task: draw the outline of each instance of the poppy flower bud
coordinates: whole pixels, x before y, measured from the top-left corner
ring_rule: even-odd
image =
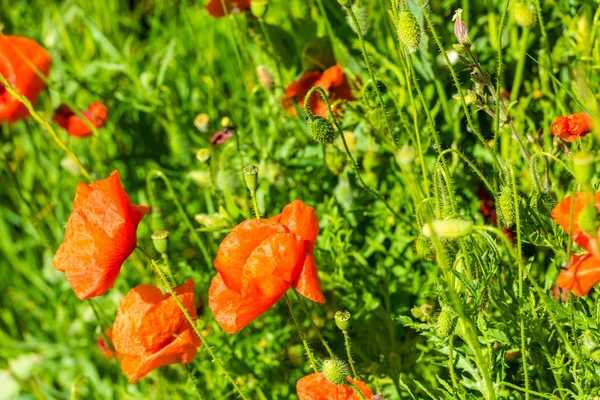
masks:
[[[268,92],[273,91],[275,83],[274,80],[273,76],[269,70],[264,66],[263,65],[259,65],[256,70],[258,79],[260,84],[265,90],[270,91]]]
[[[419,47],[421,36],[421,31],[417,20],[413,13],[407,11],[403,11],[398,14],[397,29],[397,33],[400,41],[406,48],[409,53],[414,53]]]
[[[201,113],[196,116],[194,120],[194,124],[197,129],[202,132],[207,132],[208,128],[209,120],[209,115],[205,113]]]
[[[338,0],[338,3],[343,6],[346,7],[351,7],[353,4],[355,0]]]
[[[151,237],[155,250],[162,255],[166,253],[168,249],[168,239],[170,232],[166,230],[162,230],[164,231],[154,232]]]
[[[248,188],[250,192],[254,193],[256,191],[258,183],[258,176],[259,168],[255,165],[248,165],[243,168],[243,172],[245,181]]]
[[[430,237],[434,234],[439,237],[451,239],[458,238],[469,235],[472,231],[473,222],[461,219],[454,218],[453,219],[441,220],[437,220],[423,227],[422,232],[426,237]]]
[[[468,28],[466,24],[462,18],[462,9],[457,9],[453,18],[454,23],[455,21],[454,28],[455,36],[460,44],[467,46],[471,44],[471,42],[468,36]]]
[[[251,3],[251,11],[254,17],[258,18],[262,18],[265,14],[267,10],[269,4],[269,0],[252,0]]]
[[[323,366],[322,371],[328,381],[336,385],[341,385],[345,384],[350,373],[349,369],[345,362],[336,358],[334,359],[328,359],[323,362]]]
[[[577,180],[581,184],[589,184],[595,171],[595,159],[594,154],[588,151],[580,151],[572,154],[572,162],[574,169],[574,174]]]
[[[395,158],[396,162],[402,167],[406,167],[410,168],[414,161],[416,154],[414,148],[408,145],[404,145],[403,147],[396,151]]]
[[[513,196],[513,192],[510,185],[505,185],[502,189],[498,200],[499,210],[502,217],[502,221],[505,227],[509,229],[515,225],[516,219],[516,208]]]
[[[200,148],[196,153],[196,158],[201,162],[205,162],[209,160],[211,154],[210,153],[210,149],[206,148]]]
[[[556,206],[556,200],[553,194],[549,192],[542,191],[534,193],[532,198],[531,205],[537,209],[540,214],[545,215],[549,215],[554,207]]]
[[[337,311],[334,316],[336,325],[339,329],[343,331],[347,331],[350,328],[351,324],[351,314],[347,311],[343,310],[345,311]]]
[[[416,318],[417,318],[422,321],[426,321],[430,318],[432,314],[433,308],[430,304],[423,304],[423,305],[419,307],[415,307],[411,309],[411,314]]]
[[[525,28],[530,28],[536,25],[536,17],[532,7],[523,2],[517,2],[513,7],[513,16],[518,25]]]
[[[430,238],[425,236],[426,235],[418,235],[414,243],[415,253],[416,251],[417,255],[426,260],[433,261],[436,257],[436,252],[432,242]]]
[[[312,115],[309,114],[307,122],[307,126],[309,135],[317,142],[327,144],[332,144],[335,138],[335,131],[333,126],[330,121],[323,117],[312,114]]]
[[[590,203],[585,206],[581,212],[578,217],[578,222],[582,231],[591,235],[597,234],[600,223],[598,211],[594,204]]]
[[[446,308],[443,308],[439,314],[436,325],[436,329],[437,333],[440,337],[445,338],[449,337],[453,333],[456,323],[456,318],[453,312]]]

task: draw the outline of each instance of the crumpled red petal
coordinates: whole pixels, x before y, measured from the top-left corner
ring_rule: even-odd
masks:
[[[351,388],[346,385],[336,385],[327,380],[323,373],[319,372],[304,377],[299,380],[296,387],[299,400],[360,400],[359,395],[354,392]],[[363,382],[348,377],[348,380],[354,384],[367,399],[371,399],[373,396],[371,389]]]
[[[587,205],[591,199],[589,194],[581,192],[576,194],[574,207],[573,222],[573,241],[586,250],[595,256],[599,256],[598,235],[592,236],[582,231],[579,225],[579,216],[582,211]],[[567,234],[569,233],[571,220],[570,220],[572,200],[572,196],[567,196],[552,210],[551,215]],[[594,203],[597,208],[600,206],[600,191],[594,195]]]
[[[588,254],[583,255],[572,255],[571,262],[567,269],[562,271],[557,279],[557,286],[563,289],[570,291],[577,296],[585,296],[591,289],[594,285],[600,282],[600,258]]]
[[[87,121],[87,122],[82,119],[71,110],[68,106],[64,105],[59,106],[55,112],[53,120],[71,135],[78,137],[85,137],[91,135],[93,132],[92,128],[87,124],[90,124],[96,128],[101,128],[105,124],[108,117],[108,109],[101,102],[97,101],[89,105],[87,112],[84,110],[83,115]]]
[[[122,186],[118,174],[115,170],[108,178],[90,184],[80,183],[77,189],[72,213],[68,221],[63,241],[53,259],[53,268],[65,272],[68,280],[76,294],[82,300],[101,295],[113,286],[123,263],[134,250],[136,242],[136,230],[139,223],[148,210],[146,206],[133,206]]]
[[[251,0],[223,0],[227,8],[227,13],[224,10],[222,0],[211,0],[206,7],[207,11],[214,17],[219,18],[225,16],[228,13],[234,12],[242,12],[250,8],[251,4]]]

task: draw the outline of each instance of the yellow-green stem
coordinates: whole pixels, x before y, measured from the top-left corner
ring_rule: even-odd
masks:
[[[354,362],[352,357],[350,341],[348,332],[347,330],[343,330],[342,332],[344,337],[344,341],[347,353],[348,361],[352,371],[354,379],[358,379],[358,375],[355,369]]]
[[[305,335],[303,333],[299,323],[296,317],[293,309],[292,304],[286,292],[283,297],[289,309],[289,311],[297,330],[306,352],[310,362],[311,366],[316,374],[317,371],[318,373],[316,361],[312,352],[308,345]]]
[[[322,334],[312,319],[299,293],[294,289],[292,289],[306,317],[309,321],[313,329],[316,331],[317,335],[331,358],[335,358],[335,355]]]

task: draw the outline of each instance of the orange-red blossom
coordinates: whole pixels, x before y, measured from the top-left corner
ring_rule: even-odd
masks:
[[[557,117],[551,128],[553,135],[557,136],[567,142],[573,142],[591,132],[593,127],[592,119],[586,114],[581,113],[577,114],[573,114],[565,116],[561,116]]]
[[[329,381],[321,371],[301,378],[297,383],[297,393],[300,400],[360,400],[359,395],[347,385],[337,385]],[[371,399],[373,396],[371,389],[363,382],[348,377],[348,380],[357,387],[366,399]]]

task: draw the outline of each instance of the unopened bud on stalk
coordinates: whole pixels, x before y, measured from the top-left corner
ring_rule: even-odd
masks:
[[[256,71],[259,82],[264,89],[268,91],[272,91],[274,88],[274,84],[275,84],[273,76],[269,70],[264,66],[262,65],[258,65]]]
[[[436,251],[431,239],[422,234],[419,234],[416,239],[414,243],[414,249],[418,256],[426,260],[433,261],[436,257]]]
[[[349,329],[351,325],[351,315],[349,312],[344,310],[345,311],[337,311],[334,316],[336,325],[340,330],[345,331]]]
[[[267,10],[269,4],[269,0],[252,0],[251,3],[251,11],[254,17],[258,18],[262,18],[265,14]]]
[[[349,375],[349,369],[345,362],[336,358],[332,359],[328,359],[323,362],[323,366],[322,371],[325,376],[327,380],[336,385],[342,385],[346,383]]]
[[[524,2],[520,1],[513,6],[513,16],[518,25],[525,28],[530,28],[536,25],[536,17],[532,7]]]
[[[514,201],[513,194],[512,185],[506,185],[501,188],[501,192],[498,201],[499,209],[502,219],[504,226],[508,229],[512,228],[516,222],[516,206]]]
[[[171,232],[164,230],[163,231],[155,232],[151,235],[151,240],[152,238],[153,245],[157,252],[161,254],[165,254],[167,252],[168,248],[168,238]]]
[[[397,27],[397,33],[400,41],[406,48],[409,53],[414,53],[419,47],[421,36],[421,31],[416,17],[409,11],[402,11],[398,14]]]
[[[443,308],[438,316],[436,330],[440,337],[445,338],[449,336],[453,333],[455,326],[456,322],[456,318],[453,312],[448,309]]]
[[[333,143],[335,136],[335,131],[333,126],[330,121],[323,117],[312,114],[307,115],[307,126],[309,135],[316,141],[320,143],[329,144]]]
[[[210,158],[211,152],[210,154],[210,149],[206,148],[200,148],[196,153],[196,158],[201,162],[206,162]]]
[[[473,222],[462,219],[455,218],[451,219],[433,221],[429,224],[424,225],[422,232],[426,237],[431,237],[434,233],[436,237],[452,239],[469,235],[472,231]]]
[[[462,18],[462,9],[457,9],[453,17],[454,25],[454,29],[455,35],[458,41],[462,45],[469,46],[471,43],[470,39],[468,35],[468,28],[466,24]]]
[[[589,184],[595,171],[595,158],[594,154],[588,151],[580,151],[572,154],[572,162],[574,169],[574,174],[577,180],[581,184]]]
[[[248,188],[250,192],[254,193],[256,191],[258,183],[258,176],[259,168],[255,165],[248,165],[243,168],[243,172],[245,181]]]
[[[206,132],[208,130],[209,118],[208,114],[204,113],[201,113],[196,116],[194,120],[194,124],[198,130],[202,132]]]

